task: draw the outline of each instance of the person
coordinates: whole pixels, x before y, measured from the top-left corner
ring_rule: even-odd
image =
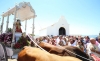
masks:
[[[90,41],[90,42],[87,46],[87,52],[89,55],[93,54],[99,57],[100,57],[100,45],[96,40],[95,38],[91,38]]]
[[[49,38],[45,37],[42,39],[44,40],[42,41],[47,43],[49,41],[47,39]]]
[[[75,40],[72,38],[70,38],[68,42],[68,46],[76,46],[77,44],[77,40]]]
[[[85,36],[84,43],[85,44],[90,43],[90,37],[89,36]]]
[[[82,40],[78,40],[78,42],[77,47],[84,52],[84,51],[85,47],[84,49],[84,44]]]
[[[56,37],[52,37],[52,45],[56,46]]]
[[[22,33],[21,24],[20,20],[18,18],[16,22],[15,21],[15,25],[16,29],[15,32]]]
[[[37,39],[35,40],[38,45],[40,43],[39,38],[35,38]]]
[[[98,41],[100,44],[100,37],[98,37]]]
[[[66,36],[64,39],[66,46],[68,45],[68,38]]]
[[[51,38],[48,38],[47,42],[50,44],[52,44],[52,42]]]
[[[59,44],[61,36],[57,36],[55,42],[56,46],[61,46]]]
[[[60,38],[59,45],[61,46],[65,46],[66,44],[65,40],[63,39],[65,38]]]

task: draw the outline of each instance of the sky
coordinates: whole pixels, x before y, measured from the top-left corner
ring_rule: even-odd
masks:
[[[0,15],[3,14],[2,13],[7,11],[8,9],[12,7],[17,3],[23,2],[23,1],[27,2],[31,2],[30,3],[35,11],[37,16],[35,19],[35,34],[38,35],[39,35],[39,30],[46,27],[51,25],[58,21],[61,16],[64,16],[69,24],[70,24],[70,34],[77,35],[81,34],[82,35],[98,35],[100,31],[100,23],[99,25],[100,21],[100,0],[1,0],[0,3]],[[28,22],[27,25],[27,33],[31,33],[32,31],[32,19],[28,21],[26,22]],[[10,27],[12,27],[14,18],[13,16],[10,16],[9,21],[10,19],[9,26]],[[3,31],[5,31],[6,27],[6,22],[7,18],[5,16],[4,26]],[[22,30],[25,31],[24,28],[25,30],[25,22],[22,22]],[[2,17],[0,16],[1,20],[2,20]],[[1,21],[0,22],[1,25]]]

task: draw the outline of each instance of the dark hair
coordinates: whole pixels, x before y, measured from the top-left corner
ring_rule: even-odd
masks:
[[[82,40],[78,41],[82,43],[82,46],[84,46],[84,42]]]
[[[90,39],[89,35],[88,37],[87,35],[86,38]]]
[[[19,19],[17,19],[17,23],[19,20],[19,24],[21,27],[21,23]]]
[[[76,39],[77,40],[78,40],[77,36]]]

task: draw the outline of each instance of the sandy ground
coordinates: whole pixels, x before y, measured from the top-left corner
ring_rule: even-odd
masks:
[[[17,61],[17,59],[8,59],[8,61]]]

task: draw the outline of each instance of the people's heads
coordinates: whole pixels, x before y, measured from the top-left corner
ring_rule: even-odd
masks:
[[[82,40],[78,40],[78,44],[80,45],[84,45],[83,41]]]
[[[44,41],[46,38],[47,37],[43,37]]]
[[[48,40],[48,42],[52,40],[50,38],[46,39]]]
[[[96,39],[94,38],[90,38],[90,42],[93,44],[97,43],[96,42]]]
[[[62,36],[59,36],[59,39],[62,39]]]
[[[74,41],[73,38],[70,38],[69,41],[71,44],[75,42]]]
[[[79,35],[78,40],[81,40],[81,36],[80,37]]]
[[[88,40],[90,39],[89,36],[86,36],[85,39]]]
[[[39,41],[43,41],[43,37],[39,37]]]

